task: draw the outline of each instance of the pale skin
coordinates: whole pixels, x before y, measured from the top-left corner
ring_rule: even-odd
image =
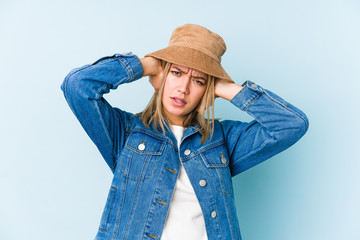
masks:
[[[187,114],[195,109],[205,92],[206,88],[207,75],[199,71],[179,65],[172,64],[169,73],[166,78],[162,102],[164,106],[164,111],[171,124],[181,126],[186,115]],[[162,76],[163,78],[163,70],[161,66],[161,62],[157,59],[152,57],[146,57],[140,59],[144,71],[143,76],[149,76],[150,82],[156,91],[158,90]],[[220,97],[229,101],[243,88],[242,86],[234,83],[229,83],[218,78],[215,83],[215,97]]]

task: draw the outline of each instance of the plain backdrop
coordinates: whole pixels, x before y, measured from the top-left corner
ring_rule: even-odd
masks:
[[[224,68],[238,84],[250,80],[276,93],[305,112],[311,123],[307,133],[297,144],[267,161],[233,178],[240,229],[244,240],[360,240],[360,139],[359,115],[360,105],[359,89],[360,85],[360,3],[356,0],[295,0],[179,1],[63,0],[59,1],[31,0],[0,0],[0,207],[0,240],[92,240],[96,234],[112,177],[111,172],[65,102],[60,86],[67,73],[72,69],[95,61],[103,56],[132,51],[140,57],[166,46],[174,28],[185,23],[201,24],[225,38],[228,49],[222,60]],[[123,85],[106,97],[113,105],[135,113],[144,109],[153,91],[146,77],[134,83]],[[227,101],[219,99],[216,103],[216,118],[252,121],[251,117],[237,109]]]

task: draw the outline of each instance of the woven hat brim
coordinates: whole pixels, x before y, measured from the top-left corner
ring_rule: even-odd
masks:
[[[194,69],[215,77],[233,82],[233,81],[223,68],[219,62],[200,51],[188,47],[178,46],[170,46],[165,48],[149,54],[145,55],[145,57],[151,56],[165,61]]]

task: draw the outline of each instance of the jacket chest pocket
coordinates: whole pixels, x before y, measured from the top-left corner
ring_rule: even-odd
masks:
[[[204,151],[200,155],[206,166],[211,179],[214,184],[216,191],[220,192],[224,194],[230,194],[232,190],[232,183],[230,170],[228,166],[229,164],[229,160],[227,150],[224,144],[217,146]]]
[[[165,142],[154,137],[146,133],[142,132],[133,132],[128,139],[125,147],[121,154],[119,163],[120,163],[119,169],[125,176],[131,180],[135,181],[139,181],[151,178],[153,175],[154,170],[160,157],[162,154],[165,147]]]

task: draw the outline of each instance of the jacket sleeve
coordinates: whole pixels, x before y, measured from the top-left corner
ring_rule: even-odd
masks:
[[[251,115],[255,119],[249,123],[227,120],[222,122],[222,125],[230,158],[230,168],[232,177],[254,166],[286,149],[295,143],[306,133],[309,124],[306,115],[301,111],[272,92],[261,87],[250,81],[246,81],[243,85],[244,88],[231,100],[232,104]]]
[[[116,165],[117,156],[125,143],[126,136],[126,127],[132,114],[113,107],[103,98],[103,94],[107,93],[112,89],[116,89],[120,84],[132,82],[142,77],[143,73],[143,68],[138,58],[131,53],[126,54],[116,54],[113,56],[102,58],[95,62],[73,70],[67,75],[61,86],[63,93],[68,104],[86,132],[97,147],[110,168],[114,172]]]

